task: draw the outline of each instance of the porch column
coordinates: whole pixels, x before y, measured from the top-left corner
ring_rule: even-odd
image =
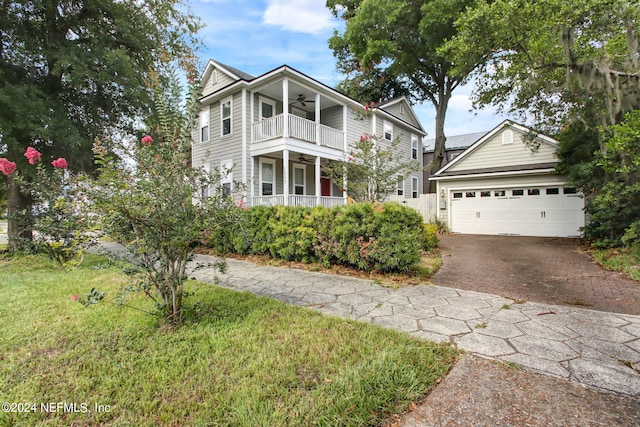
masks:
[[[283,134],[284,138],[289,138],[289,109],[288,100],[289,98],[288,79],[285,77],[282,82],[283,98]]]
[[[250,186],[251,204],[252,206],[255,195],[255,189],[256,185],[255,176],[255,157],[251,155],[251,160],[250,181]]]
[[[348,135],[347,129],[347,125],[348,109],[347,105],[343,105],[343,130],[344,134],[343,138],[344,142],[344,153],[348,152],[348,140],[347,133]]]
[[[283,152],[283,185],[284,205],[287,206],[289,205],[289,149],[285,149]]]
[[[320,156],[316,156],[315,163],[315,179],[316,199],[317,199],[316,203],[319,207],[321,204],[321,179],[320,181],[321,173],[321,160]]]
[[[321,141],[320,140],[321,136],[320,129],[321,118],[320,117],[321,108],[320,103],[320,94],[316,92],[315,99],[315,112],[316,134],[316,145],[320,145]]]

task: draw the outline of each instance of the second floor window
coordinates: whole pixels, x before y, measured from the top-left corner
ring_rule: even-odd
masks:
[[[411,158],[415,160],[419,159],[418,158],[418,139],[416,136],[412,136],[411,141]]]
[[[206,105],[201,112],[200,115],[201,142],[205,142],[209,140],[209,127],[210,107]]]
[[[393,139],[393,124],[389,122],[385,121],[384,122],[383,126],[384,138],[385,140],[390,141]]]
[[[418,178],[413,177],[412,180],[412,198],[418,198]]]
[[[222,136],[228,135],[232,133],[232,99],[230,98],[221,102],[221,132]]]

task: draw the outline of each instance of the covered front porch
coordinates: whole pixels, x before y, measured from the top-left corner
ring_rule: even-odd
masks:
[[[289,150],[283,150],[252,157],[252,183],[247,199],[248,205],[253,206],[276,206],[274,205],[312,207],[317,206],[332,207],[346,204],[347,196],[344,190],[345,182],[336,183],[322,173],[322,168],[329,162],[340,161],[337,155],[332,159],[321,156]]]

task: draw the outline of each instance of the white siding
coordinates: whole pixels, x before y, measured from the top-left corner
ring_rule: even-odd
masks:
[[[230,77],[224,72],[217,69],[214,69],[209,78],[204,84],[202,93],[204,97],[205,96],[218,90],[236,81]]]

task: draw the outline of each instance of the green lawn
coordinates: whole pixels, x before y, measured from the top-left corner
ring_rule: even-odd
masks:
[[[195,282],[189,288],[203,304],[189,311],[186,324],[174,331],[158,326],[158,319],[136,310],[105,303],[88,308],[72,300],[73,294],[83,295],[94,286],[107,291],[110,297],[125,283],[125,277],[115,267],[107,267],[104,260],[90,255],[77,270],[64,273],[40,257],[0,258],[0,401],[37,404],[28,413],[0,412],[0,425],[28,426],[93,425],[116,426],[230,426],[383,425],[420,398],[448,371],[458,354],[455,349],[418,340],[371,325],[325,316],[313,311]],[[131,303],[150,310],[148,301],[139,297]],[[41,405],[47,403],[59,412],[46,412]],[[68,406],[55,406],[62,401]]]
[[[632,248],[624,248],[598,249],[591,249],[590,252],[594,259],[605,268],[609,270],[623,272],[636,281],[640,281],[640,249],[636,247]]]

